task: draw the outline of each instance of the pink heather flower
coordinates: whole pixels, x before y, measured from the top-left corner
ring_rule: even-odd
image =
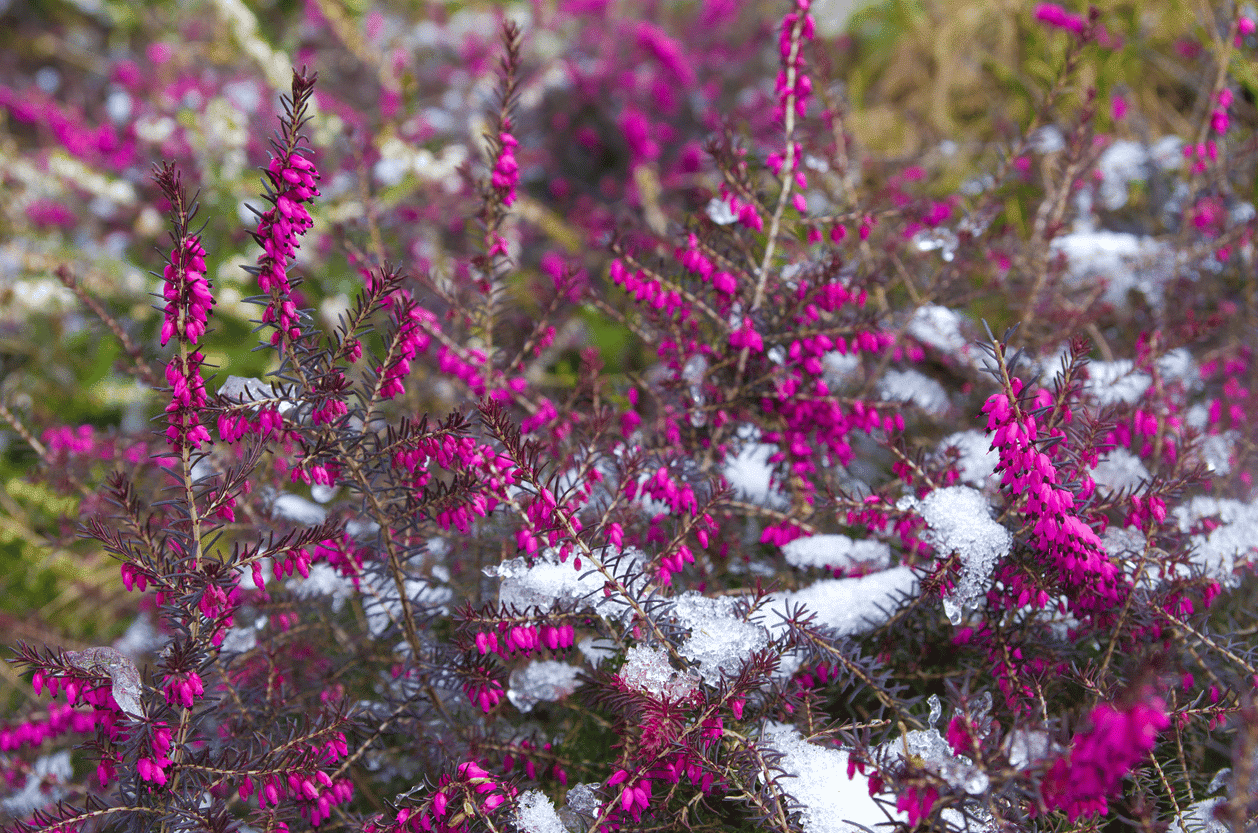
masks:
[[[738,349],[746,348],[755,353],[763,352],[764,348],[762,337],[756,330],[749,319],[744,319],[742,326],[730,334],[729,339],[730,345]]]
[[[993,433],[992,446],[1001,454],[997,470],[1001,475],[1001,484],[1014,494],[1025,498],[1025,513],[1034,520],[1032,534],[1038,549],[1053,562],[1063,583],[1068,588],[1072,603],[1080,610],[1098,612],[1108,609],[1120,598],[1119,574],[1095,531],[1074,512],[1075,495],[1060,482],[1057,470],[1051,460],[1035,443],[1040,439],[1035,417],[1023,414],[1011,397],[1021,390],[1022,382],[1014,378],[1012,391],[992,394],[981,410],[988,415],[987,430]]]
[[[86,456],[97,450],[97,444],[94,427],[89,424],[85,424],[72,429],[68,426],[63,426],[59,428],[48,429],[42,434],[42,438],[49,452],[55,454],[61,452],[65,452],[67,456]],[[105,448],[99,449],[104,452]]]
[[[619,120],[619,128],[629,148],[634,165],[652,161],[660,155],[660,147],[657,141],[653,138],[654,126],[645,114],[631,107],[624,110]]]
[[[166,367],[166,379],[171,388],[171,401],[166,408],[169,425],[165,435],[172,448],[179,449],[186,447],[199,448],[202,442],[209,442],[211,438],[206,428],[200,424],[199,411],[205,406],[207,399],[203,380],[199,368],[205,358],[198,350],[189,355],[186,363],[176,354]]]
[[[681,89],[689,88],[694,82],[694,71],[688,62],[683,46],[653,23],[642,21],[635,26],[635,37],[639,47],[653,56],[671,77],[669,81]]]
[[[167,780],[166,774],[163,768],[151,758],[141,758],[137,761],[136,768],[137,772],[144,781],[152,782],[158,785],[164,785]]]
[[[1089,730],[1076,734],[1070,753],[1054,762],[1041,787],[1045,802],[1050,809],[1065,810],[1071,823],[1081,816],[1108,812],[1107,799],[1119,791],[1121,779],[1152,749],[1158,733],[1170,725],[1164,702],[1158,697],[1151,695],[1122,712],[1108,703],[1101,703],[1092,710]]]
[[[41,126],[51,132],[56,141],[70,154],[93,165],[103,164],[114,170],[121,170],[133,162],[135,154],[135,142],[131,139],[124,140],[111,124],[99,124],[80,111],[60,105],[37,88],[19,90],[0,84],[0,107],[8,110],[17,121]]]
[[[1229,116],[1226,110],[1217,107],[1211,114],[1211,129],[1216,133],[1223,134],[1227,132],[1230,122]]]
[[[398,327],[393,360],[385,366],[376,368],[380,378],[381,396],[387,400],[404,393],[403,379],[410,373],[411,363],[419,354],[427,351],[431,341],[430,331],[439,332],[440,328],[435,315],[415,302],[407,291],[400,290],[391,297],[392,313]],[[476,371],[472,371],[473,378],[478,375]]]
[[[185,708],[193,708],[195,699],[203,695],[204,691],[202,680],[196,672],[188,672],[184,674],[173,675],[168,677],[163,689],[166,700],[173,705],[179,705]]]
[[[148,45],[146,49],[146,56],[149,62],[156,65],[161,65],[170,61],[173,56],[174,51],[170,44],[163,42],[155,42]]]
[[[1128,105],[1125,97],[1120,94],[1114,94],[1111,99],[1111,118],[1115,121],[1121,121],[1125,118],[1128,109]]]
[[[211,286],[205,275],[206,269],[205,252],[195,234],[184,239],[181,245],[172,250],[163,274],[164,282],[163,296],[166,302],[160,342],[164,347],[173,335],[194,345],[205,331],[209,314],[215,302],[210,290]]]
[[[1049,25],[1064,29],[1080,35],[1086,27],[1086,22],[1082,17],[1068,12],[1060,6],[1047,3],[1041,3],[1036,7],[1034,15],[1036,19]]]
[[[68,228],[75,222],[76,218],[73,212],[61,202],[48,199],[38,199],[27,205],[25,211],[26,217],[34,224],[38,226],[50,226]]]
[[[296,306],[291,297],[292,289],[288,274],[288,265],[295,257],[300,238],[314,225],[306,205],[320,194],[316,186],[319,175],[313,163],[301,154],[299,146],[302,139],[299,133],[314,79],[293,74],[291,115],[282,119],[282,144],[275,144],[276,152],[267,168],[268,192],[265,197],[274,207],[259,215],[258,227],[252,236],[264,251],[253,270],[263,293],[272,296],[261,320],[275,327],[270,343],[277,344],[284,338],[295,339],[300,336]]]
[[[917,786],[912,786],[904,793],[899,796],[897,803],[897,810],[907,813],[910,827],[916,827],[919,821],[926,818],[938,797],[938,791],[932,786],[919,793]]]
[[[504,120],[503,128],[498,137],[500,149],[492,174],[491,181],[493,186],[501,195],[503,205],[509,207],[516,201],[516,189],[519,179],[519,168],[513,152],[519,143],[510,132],[511,126],[510,120]]]

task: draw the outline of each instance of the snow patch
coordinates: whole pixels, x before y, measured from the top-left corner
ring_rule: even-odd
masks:
[[[778,764],[784,774],[777,780],[782,789],[800,805],[800,825],[805,833],[865,833],[869,830],[882,830],[889,819],[907,821],[901,812],[892,817],[870,796],[868,779],[859,773],[848,779],[848,751],[841,749],[831,748],[808,742],[794,726],[768,723],[762,735],[762,744],[782,754]]]
[[[1100,405],[1125,403],[1136,404],[1152,384],[1151,376],[1141,371],[1136,371],[1132,361],[1124,359],[1110,362],[1091,362],[1088,366],[1089,379],[1086,389]]]
[[[627,687],[659,698],[674,701],[686,699],[698,689],[695,677],[677,671],[671,665],[667,651],[661,647],[635,646],[626,651],[626,660],[619,673],[619,677]]]
[[[696,664],[699,675],[707,685],[718,685],[724,677],[736,675],[745,659],[753,653],[768,648],[769,636],[764,627],[746,621],[736,612],[737,601],[730,597],[707,598],[693,591],[676,598],[670,612],[680,625],[690,631],[690,635],[680,644],[679,653]]]
[[[955,448],[958,453],[956,466],[962,482],[981,487],[995,473],[995,467],[999,462],[999,452],[992,447],[990,438],[981,431],[971,429],[949,435],[940,442],[936,452],[936,457],[941,458],[949,448]]]
[[[968,340],[960,329],[964,319],[959,313],[949,308],[937,305],[927,305],[917,309],[907,328],[908,335],[925,344],[933,347],[946,355],[958,356],[967,352]]]
[[[775,466],[769,460],[779,450],[776,445],[757,442],[758,436],[754,430],[740,430],[739,436],[743,441],[737,453],[726,456],[722,468],[722,474],[740,499],[770,508],[784,508],[788,502],[772,481]]]
[[[517,798],[516,821],[520,833],[568,833],[550,799],[539,790],[527,790]]]
[[[846,535],[838,534],[820,534],[794,540],[781,547],[788,563],[797,568],[819,567],[835,569],[846,569],[859,566],[883,570],[889,563],[891,554],[889,545],[880,541],[868,540],[855,541]]]
[[[941,416],[948,410],[949,402],[947,392],[939,382],[914,369],[907,370],[887,370],[879,384],[879,394],[884,400],[915,405],[932,416]]]
[[[526,713],[532,710],[537,703],[545,701],[550,702],[561,700],[573,693],[580,683],[577,679],[582,669],[563,662],[552,660],[535,660],[523,668],[513,671],[509,680],[508,698],[520,712]]]
[[[1238,563],[1249,563],[1258,552],[1258,502],[1245,503],[1232,499],[1218,499],[1206,496],[1197,496],[1172,511],[1181,531],[1187,532],[1205,518],[1216,518],[1220,525],[1207,534],[1193,535],[1193,560],[1204,569],[1206,576],[1220,582],[1224,587],[1235,587],[1241,582],[1236,570]]]
[[[766,609],[773,615],[767,623],[771,629],[785,629],[784,618],[801,606],[815,614],[814,624],[831,628],[839,636],[863,633],[886,621],[904,596],[915,596],[919,590],[918,579],[908,567],[902,566],[861,577],[822,580],[798,591],[771,596]]]
[[[1128,291],[1134,288],[1154,303],[1161,304],[1163,286],[1172,276],[1172,271],[1167,265],[1170,259],[1167,247],[1150,237],[1106,230],[1086,231],[1081,230],[1057,237],[1052,243],[1052,250],[1065,256],[1070,277],[1079,285],[1103,284],[1106,288],[1104,297],[1107,302],[1116,306],[1125,304]]]
[[[935,548],[941,558],[957,552],[961,559],[961,578],[943,599],[944,609],[952,625],[960,624],[963,612],[984,595],[990,584],[990,578],[998,560],[1009,553],[1013,539],[1008,530],[992,519],[990,506],[983,494],[967,486],[953,486],[933,491],[920,501],[910,498],[902,500],[898,506],[917,511],[927,524],[924,540]]]

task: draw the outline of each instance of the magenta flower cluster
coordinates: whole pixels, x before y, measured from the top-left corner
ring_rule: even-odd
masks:
[[[1105,814],[1108,810],[1108,800],[1118,792],[1122,778],[1147,755],[1154,745],[1158,734],[1170,725],[1164,702],[1156,696],[1147,696],[1125,708],[1103,703],[1096,706],[1089,717],[1090,727],[1077,734],[1067,755],[1056,760],[1047,774],[1042,787],[1045,802],[1050,810],[1064,810],[1071,822],[1084,815]]]
[[[987,430],[992,433],[992,446],[1001,454],[997,469],[1001,475],[1001,484],[1017,497],[1032,524],[1031,532],[1037,549],[1057,572],[1069,593],[1072,605],[1078,612],[1094,615],[1110,611],[1121,601],[1123,590],[1117,570],[1096,532],[1076,511],[1076,492],[1067,488],[1050,456],[1039,448],[1041,437],[1035,416],[1023,412],[1017,398],[1023,387],[1021,379],[1012,378],[1007,391],[994,394],[984,404],[983,411],[987,416]],[[1042,390],[1036,394],[1036,405],[1043,407],[1051,404],[1049,393]],[[1012,577],[1009,591],[1016,597],[1024,592],[1017,579]],[[1079,496],[1086,499],[1090,485],[1083,484]]]
[[[297,305],[289,272],[291,263],[296,256],[300,238],[314,225],[307,204],[320,194],[316,186],[319,175],[313,163],[301,153],[299,146],[305,99],[294,101],[293,111],[283,122],[283,144],[278,144],[266,171],[269,188],[265,198],[273,207],[259,214],[258,226],[252,234],[263,252],[254,268],[260,290],[271,297],[262,317],[262,323],[273,326],[272,343],[277,344],[282,340],[297,340],[301,334]]]

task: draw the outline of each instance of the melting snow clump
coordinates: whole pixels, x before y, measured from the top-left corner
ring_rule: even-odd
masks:
[[[516,822],[521,833],[567,833],[565,828],[551,800],[541,790],[528,790],[521,794],[517,801]]]
[[[890,370],[885,373],[879,385],[879,391],[882,398],[889,401],[915,405],[927,413],[938,416],[948,411],[949,401],[947,393],[940,383],[918,371],[910,369],[902,371]]]
[[[548,660],[538,660],[521,669],[517,669],[511,673],[507,696],[520,712],[527,713],[539,702],[560,700],[571,694],[580,683],[577,678],[580,672],[579,668],[560,661]]]
[[[769,603],[770,616],[766,623],[772,628],[784,628],[782,618],[802,605],[810,612],[816,614],[813,624],[831,628],[839,636],[862,633],[886,621],[898,606],[903,597],[917,595],[919,588],[917,578],[908,567],[901,566],[857,578],[831,579],[819,581],[801,590],[774,596]]]
[[[953,486],[932,492],[920,501],[920,506],[914,507],[915,499],[904,501],[906,508],[916,508],[929,527],[923,538],[934,547],[941,558],[955,552],[960,555],[962,566],[960,579],[943,601],[945,611],[953,625],[960,623],[963,612],[985,593],[997,561],[1010,551],[1013,539],[1008,530],[992,519],[987,499],[979,492],[967,486]]]
[[[697,681],[688,674],[683,675],[672,667],[667,652],[661,647],[634,646],[626,652],[626,660],[619,673],[620,678],[627,687],[659,698],[675,701],[687,698],[697,690]]]
[[[762,650],[768,646],[769,636],[764,627],[746,621],[736,613],[736,600],[729,597],[708,598],[696,593],[688,593],[677,598],[673,605],[671,612],[681,626],[690,630],[690,636],[680,645],[679,654],[696,663],[699,675],[708,685],[717,685],[723,677],[737,674],[744,660],[754,652]]]
[[[891,552],[888,545],[880,541],[866,540],[855,541],[843,534],[820,534],[791,541],[781,547],[788,563],[799,568],[815,567],[836,568],[849,568],[857,566],[869,566],[879,570],[889,565]]]
[[[881,830],[886,828],[876,826],[888,822],[888,814],[869,794],[868,779],[857,772],[852,780],[848,778],[848,751],[807,742],[794,726],[772,723],[766,726],[761,742],[784,755],[778,764],[785,774],[777,780],[780,787],[800,805],[800,824],[805,833],[863,833],[867,830]],[[904,815],[899,813],[892,817],[904,821]]]

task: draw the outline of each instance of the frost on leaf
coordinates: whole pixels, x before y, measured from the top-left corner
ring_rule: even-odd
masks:
[[[140,700],[141,688],[141,681],[138,669],[133,661],[112,647],[95,647],[79,651],[70,651],[65,654],[67,660],[76,668],[89,675],[107,675],[112,681],[111,692],[114,700],[123,711],[135,717],[143,717]]]
[[[984,595],[996,563],[1011,550],[1012,537],[1008,530],[992,519],[987,499],[979,492],[966,486],[954,486],[930,492],[916,509],[929,527],[923,537],[943,558],[955,551],[961,558],[961,577],[943,601],[945,611],[953,625],[959,624],[964,609],[971,606]]]

